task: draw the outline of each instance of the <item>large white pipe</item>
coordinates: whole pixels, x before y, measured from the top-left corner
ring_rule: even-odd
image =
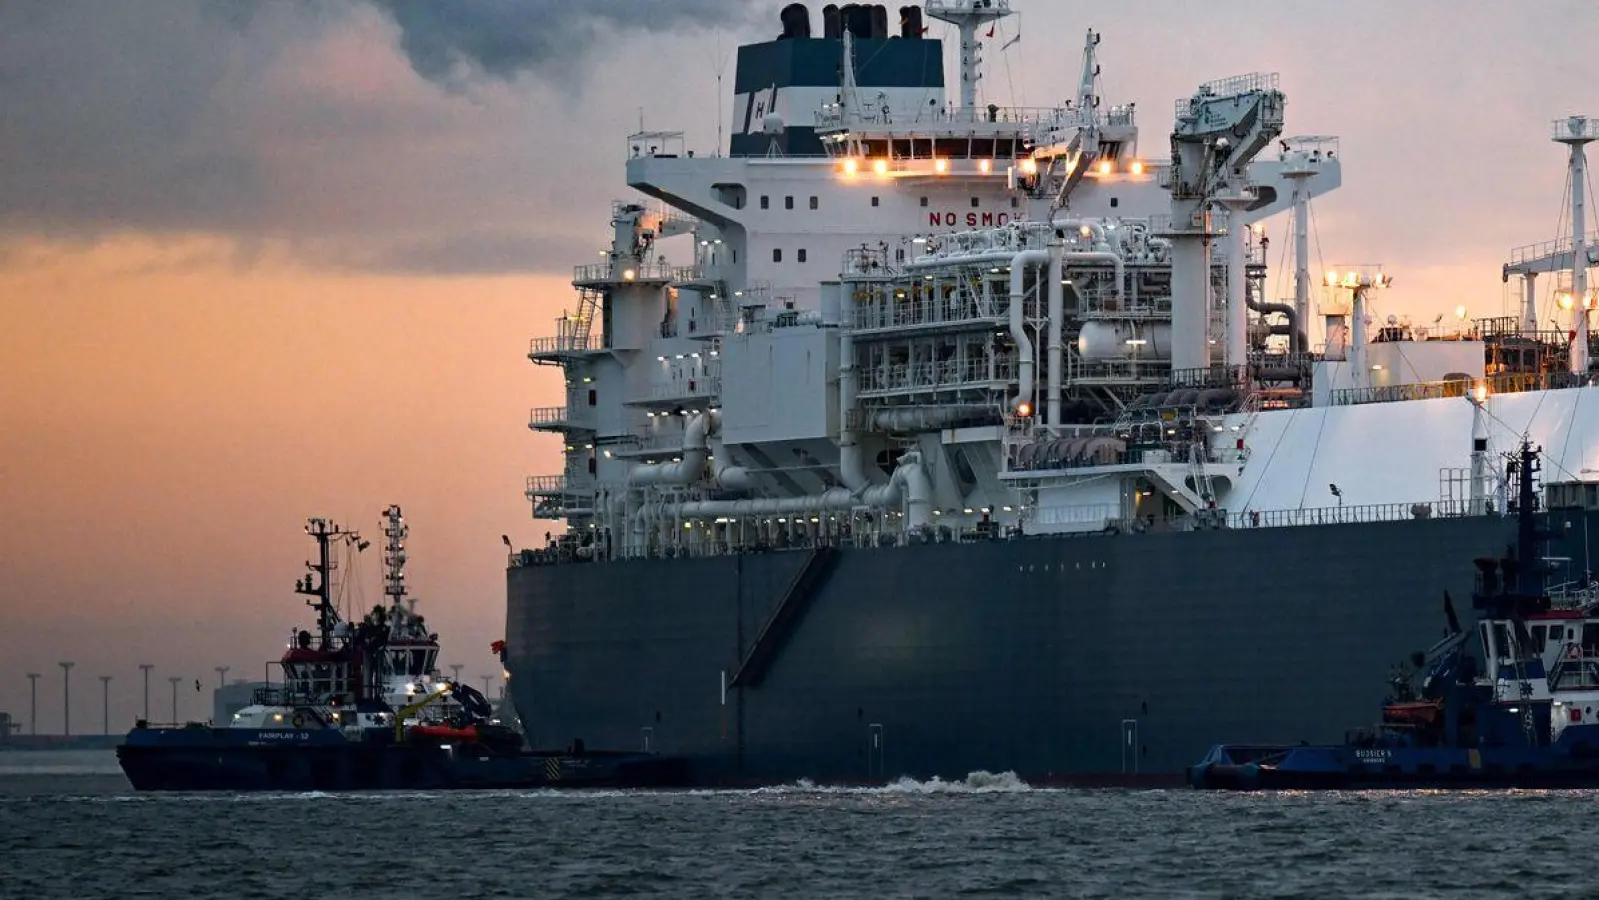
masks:
[[[731,463],[731,457],[720,437],[711,437],[709,443],[713,464],[711,468],[712,478],[718,488],[730,491],[746,492],[753,489],[754,481],[748,469]],[[713,424],[720,424],[717,419],[713,417]]]
[[[1107,248],[1111,243],[1107,230],[1102,222],[1094,220],[1061,218],[1052,220],[1051,227],[1057,231],[1076,230],[1080,232],[1085,231],[1095,249]]]
[[[918,432],[935,431],[982,413],[991,413],[992,406],[970,404],[972,405],[918,406],[876,410],[872,413],[871,422],[875,429],[892,432]]]
[[[708,414],[702,413],[690,420],[684,431],[683,454],[679,462],[638,465],[629,475],[628,483],[634,486],[668,484],[683,485],[692,484],[703,474],[708,454],[707,434],[710,427],[710,418]]]
[[[1352,366],[1353,386],[1357,388],[1371,387],[1370,372],[1367,365],[1366,298],[1367,288],[1357,286],[1353,292],[1350,329],[1350,344],[1347,358]]]
[[[839,421],[840,465],[840,479],[850,492],[858,493],[866,488],[868,483],[859,446],[850,422],[851,413],[856,407],[858,386],[852,332],[848,329],[840,329]]]
[[[1015,257],[1016,250],[993,250],[983,252],[953,255],[929,255],[916,258],[905,265],[906,270],[916,270],[953,265],[970,264],[995,264],[1008,262]]]
[[[635,467],[629,475],[629,486],[656,485],[686,485],[694,483],[704,474],[708,457],[714,456],[716,464],[711,473],[720,487],[731,490],[749,490],[753,485],[753,480],[745,467],[732,465],[730,457],[719,439],[711,439],[720,431],[720,410],[711,410],[694,416],[685,428],[681,461],[671,463],[646,464]]]
[[[1064,258],[1061,245],[1055,243],[1049,248],[1048,307],[1046,418],[1045,425],[1057,428],[1061,423],[1061,395],[1063,375],[1063,357],[1062,337],[1064,309]]]
[[[1487,412],[1485,408],[1486,393],[1480,398],[1468,392],[1467,398],[1473,407],[1471,467],[1471,481],[1469,497],[1470,513],[1474,515],[1482,515],[1485,511],[1488,481],[1489,477]]]
[[[1293,178],[1294,266],[1294,307],[1299,329],[1308,334],[1311,314],[1310,305],[1310,268],[1308,230],[1309,185],[1306,176]]]
[[[886,484],[871,486],[858,494],[847,488],[835,488],[818,495],[782,498],[757,498],[727,501],[697,501],[674,504],[669,508],[677,520],[848,511],[860,506],[882,509],[898,506],[903,499],[908,501],[908,523],[912,528],[927,524],[931,518],[932,486],[918,451],[907,451],[890,480]],[[666,515],[668,506],[646,506],[642,514],[645,519],[658,520]]]
[[[1204,369],[1209,367],[1209,305],[1210,281],[1208,239],[1198,234],[1181,234],[1174,240],[1171,252],[1172,262],[1172,328],[1175,339],[1171,366],[1174,371]]]
[[[1227,292],[1225,309],[1226,323],[1226,345],[1225,362],[1228,367],[1236,369],[1247,365],[1248,287],[1246,280],[1247,240],[1249,225],[1244,221],[1241,210],[1231,210],[1227,241]]]
[[[1024,311],[1024,276],[1027,267],[1043,265],[1049,263],[1049,252],[1044,250],[1026,250],[1015,254],[1011,261],[1009,296],[1009,328],[1018,353],[1018,391],[1010,404],[1013,409],[1019,410],[1022,403],[1028,403],[1030,409],[1035,391],[1035,371],[1034,348],[1026,333]]]
[[[1523,332],[1530,336],[1536,333],[1539,329],[1537,309],[1536,273],[1528,272],[1523,275],[1524,298],[1523,303]]]
[[[1125,283],[1125,262],[1123,256],[1112,251],[1067,250],[1067,259],[1071,264],[1096,262],[1113,264],[1115,268],[1116,285],[1114,291],[1115,295],[1119,297]]]

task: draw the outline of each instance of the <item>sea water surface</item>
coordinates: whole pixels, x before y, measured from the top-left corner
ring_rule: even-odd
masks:
[[[805,784],[756,790],[317,794],[134,794],[108,752],[0,752],[0,898],[282,898],[286,900],[598,897],[1259,897],[1453,898],[1591,896],[1592,816],[1599,792],[1467,792],[1215,794],[1188,791],[1034,790],[1005,774],[975,773],[959,783],[903,781],[878,789],[821,789]]]

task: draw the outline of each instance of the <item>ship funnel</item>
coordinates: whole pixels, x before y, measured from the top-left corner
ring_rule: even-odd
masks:
[[[920,6],[910,5],[900,7],[900,23],[901,27],[900,36],[906,39],[921,39],[923,31],[923,14]]]
[[[823,37],[829,39],[840,39],[842,32],[839,7],[835,4],[829,3],[822,8]]]
[[[841,30],[846,31],[856,39],[867,39],[871,38],[872,16],[872,10],[870,4],[857,4],[852,3],[844,5],[840,11],[841,21]]]
[[[888,38],[888,24],[887,9],[885,5],[879,4],[871,6],[870,20],[871,28],[870,38],[881,40]]]
[[[780,17],[783,29],[780,39],[807,39],[811,37],[810,21],[808,10],[804,4],[796,2],[788,5],[781,10]]]

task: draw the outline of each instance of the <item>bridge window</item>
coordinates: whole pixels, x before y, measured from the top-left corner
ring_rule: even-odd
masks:
[[[871,206],[875,208],[880,206],[880,198],[877,196],[873,196],[871,199]]]
[[[804,264],[807,260],[807,251],[804,247],[797,250],[797,261]]]
[[[762,195],[760,198],[760,207],[762,210],[766,210],[770,208],[770,199],[768,195]]]
[[[809,208],[816,211],[819,207],[819,198],[813,194],[809,199]]]
[[[772,258],[774,263],[782,263],[782,252],[781,248],[774,248],[773,251]]]
[[[785,199],[785,209],[790,210],[794,209],[794,196],[786,196]]]

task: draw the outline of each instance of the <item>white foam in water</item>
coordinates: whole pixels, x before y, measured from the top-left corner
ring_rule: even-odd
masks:
[[[1034,790],[1011,771],[996,774],[980,770],[968,774],[964,780],[947,782],[936,776],[927,781],[917,781],[911,778],[903,777],[883,787],[866,789],[873,793],[929,794],[964,794],[1017,793],[1028,792]]]
[[[867,787],[847,787],[817,786],[811,779],[803,778],[792,784],[736,791],[698,790],[689,793],[707,795],[725,793],[756,794],[819,794],[908,795],[1021,793],[1035,791],[1012,771],[995,774],[982,769],[968,774],[963,780],[945,781],[937,776],[923,782],[903,776],[883,786]]]

